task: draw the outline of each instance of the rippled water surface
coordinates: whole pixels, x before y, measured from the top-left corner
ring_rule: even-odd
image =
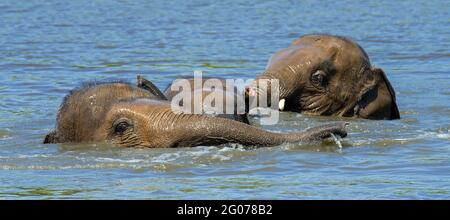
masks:
[[[304,1],[300,3],[285,1],[237,1],[233,3],[213,1],[23,1],[1,0],[0,5],[0,199],[53,199],[57,198],[92,199],[303,199],[450,199],[450,4],[446,1],[392,1],[365,3],[350,1]],[[244,149],[238,146],[216,147],[200,147],[185,149],[125,149],[102,145],[41,145],[43,138],[54,126],[58,106],[67,92],[85,80],[124,79],[134,82],[136,74],[143,74],[162,88],[179,75],[190,75],[193,70],[203,70],[205,75],[232,78],[252,78],[262,72],[270,55],[306,33],[328,33],[349,36],[364,47],[374,64],[384,69],[396,90],[402,119],[393,121],[350,120],[349,135],[343,142],[342,151],[336,143],[283,145],[272,148]],[[293,113],[282,113],[280,124],[265,128],[275,131],[295,131],[337,119],[305,116]]]

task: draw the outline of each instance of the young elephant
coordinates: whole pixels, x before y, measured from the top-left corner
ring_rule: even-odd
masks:
[[[346,137],[346,123],[339,123],[312,128],[304,132],[287,134],[272,133],[237,121],[222,118],[191,114],[174,113],[169,102],[160,99],[148,91],[126,83],[116,82],[112,83],[87,84],[69,94],[64,100],[58,113],[56,130],[46,136],[44,143],[81,142],[92,142],[107,141],[123,147],[132,147],[137,146],[153,148],[190,147],[201,145],[214,145],[228,143],[237,143],[245,145],[264,146],[272,146],[287,142],[318,140],[329,137],[333,134]]]
[[[355,117],[371,119],[399,119],[400,115],[397,106],[394,90],[382,69],[371,66],[368,55],[358,44],[344,37],[325,35],[306,35],[295,41],[287,48],[279,51],[272,56],[265,70],[251,85],[246,88],[245,94],[249,97],[261,94],[265,91],[257,86],[257,79],[278,79],[280,88],[279,110],[293,111],[313,115]]]
[[[219,114],[209,114],[207,115],[226,118],[249,124],[248,115],[245,110],[245,104],[243,98],[240,103],[238,95],[238,89],[232,84],[229,92],[226,87],[226,80],[219,78],[203,78],[199,82],[201,88],[195,88],[194,83],[195,78],[185,78],[186,82],[190,85],[191,90],[186,92],[191,92],[191,111],[193,112],[195,107],[201,107],[207,109],[211,104],[207,101],[208,96],[213,95],[213,93],[219,94],[222,98],[222,109],[216,109],[222,112]],[[171,102],[178,94],[187,91],[172,91],[172,84],[167,86],[164,92],[164,96]],[[213,79],[222,86],[215,88],[212,90],[206,85],[210,80],[209,84],[213,84]],[[197,95],[202,98],[202,106],[194,105],[195,103],[194,96]],[[226,112],[226,107],[230,107],[233,111],[232,113]],[[239,107],[243,108],[239,111]],[[215,102],[220,100],[214,100]]]

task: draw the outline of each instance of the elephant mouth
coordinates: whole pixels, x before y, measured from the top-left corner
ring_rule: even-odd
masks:
[[[260,106],[263,107],[269,107],[273,109],[277,108],[280,111],[293,111],[307,115],[316,116],[322,115],[327,116],[336,115],[334,116],[351,117],[358,115],[358,107],[357,103],[351,103],[350,105],[337,99],[328,93],[314,93],[310,94],[301,92],[297,90],[292,91],[284,89],[283,84],[280,83],[279,88],[279,93],[278,102],[276,103],[267,102],[267,106]],[[254,102],[260,96],[272,96],[270,89],[262,89],[254,85],[245,86],[244,96],[245,94],[245,100],[246,114],[255,106],[250,103],[252,98]]]
[[[245,89],[244,94],[246,101],[252,98],[253,100],[258,99],[262,96],[266,98],[267,102],[267,106],[260,106],[263,107],[269,107],[273,109],[277,109],[280,111],[286,111],[291,109],[292,107],[291,97],[295,91],[286,88],[284,81],[279,79],[276,77],[272,76],[273,73],[266,72],[264,78],[254,80],[251,85],[246,86]],[[249,104],[247,101],[245,105]]]
[[[273,103],[272,97],[273,97],[277,94],[271,94],[271,88],[263,90],[258,87],[247,86],[245,89],[244,93],[246,109],[247,114],[251,108],[249,107],[262,107],[266,108],[266,107],[275,109],[278,105],[278,110],[283,111],[286,105],[286,99],[280,99],[279,96],[276,102],[277,103]],[[262,97],[260,96],[265,96],[262,100],[258,100]]]

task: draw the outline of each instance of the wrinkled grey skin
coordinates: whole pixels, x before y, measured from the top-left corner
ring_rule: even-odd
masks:
[[[382,69],[371,66],[369,58],[363,49],[356,43],[343,37],[326,35],[307,35],[296,40],[287,48],[281,50],[274,54],[269,61],[265,71],[245,90],[246,98],[264,93],[257,85],[257,79],[278,79],[280,86],[280,110],[299,112],[303,114],[314,115],[350,117],[373,119],[399,119],[400,115],[396,103],[395,92]]]
[[[171,110],[169,102],[160,99],[144,89],[125,83],[116,82],[110,83],[86,85],[72,92],[64,100],[58,113],[56,130],[49,133],[43,143],[54,143],[75,142],[79,143],[94,142],[109,142],[119,146],[128,147],[168,148],[179,147],[191,147],[201,145],[214,145],[228,143],[235,143],[253,146],[273,146],[288,142],[319,140],[329,137],[333,134],[346,137],[346,123],[339,123],[321,126],[297,133],[283,134],[270,132],[237,121],[216,117],[202,115],[175,113]]]
[[[224,87],[217,88],[213,91],[207,89],[209,88],[195,89],[194,84],[194,78],[184,78],[189,82],[191,90],[191,98],[191,106],[193,106],[195,102],[194,101],[194,94],[199,93],[198,95],[204,100],[209,95],[215,92],[221,93],[223,97],[223,107],[222,111],[226,113],[226,105],[233,105],[234,114],[209,114],[207,115],[219,117],[226,118],[249,124],[248,115],[245,110],[245,104],[243,99],[242,101],[242,105],[244,109],[242,109],[242,113],[239,114],[237,104],[238,106],[238,92],[237,88],[233,85],[232,91],[227,91],[226,84],[226,79],[215,78],[213,80],[219,80]],[[172,91],[171,88],[172,84],[167,86],[164,92],[165,97],[170,101],[179,93],[184,91]],[[201,84],[204,85],[205,81],[209,80],[214,78],[206,78],[205,77],[201,79]],[[204,107],[209,104],[209,103],[205,102]]]

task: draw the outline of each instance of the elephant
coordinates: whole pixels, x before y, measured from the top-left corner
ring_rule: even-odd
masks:
[[[71,143],[107,142],[118,146],[125,147],[170,148],[217,145],[229,143],[241,144],[245,146],[274,146],[286,143],[320,140],[335,135],[343,137],[347,135],[346,127],[348,123],[344,122],[329,124],[311,128],[303,132],[291,133],[274,133],[238,121],[217,117],[210,117],[206,115],[188,114],[172,111],[170,101],[162,100],[147,90],[129,83],[116,81],[118,82],[106,82],[86,83],[70,92],[63,101],[57,115],[56,129],[48,134],[45,138],[44,143]]]
[[[226,80],[222,78],[206,78],[204,77],[199,81],[201,88],[195,88],[194,83],[194,78],[185,77],[180,79],[184,79],[189,84],[191,96],[190,94],[191,107],[190,111],[193,112],[195,107],[202,107],[206,110],[208,108],[210,103],[206,100],[209,95],[214,95],[213,93],[220,95],[219,97],[222,97],[222,108],[217,110],[222,111],[216,115],[215,111],[210,113],[199,110],[199,112],[211,116],[215,116],[234,120],[248,124],[250,124],[247,112],[246,114],[244,99],[240,104],[238,94],[238,90],[233,83],[231,86],[231,91],[228,91],[226,87]],[[185,91],[176,91],[172,90],[173,83],[169,84],[166,88],[163,93],[149,80],[146,79],[139,75],[137,78],[137,86],[145,89],[157,96],[162,100],[172,101],[180,93],[187,92]],[[214,80],[222,85],[212,90],[206,86],[205,82],[209,80]],[[204,102],[200,105],[194,105],[195,101],[193,96],[198,95]],[[227,113],[226,111],[227,105],[232,105],[233,113]],[[182,105],[184,100],[180,100],[178,104]],[[243,110],[239,111],[239,106],[242,106]],[[216,103],[217,99],[212,102]]]
[[[286,48],[275,53],[270,59],[264,72],[258,76],[251,84],[247,86],[244,92],[247,100],[252,97],[256,97],[261,94],[270,93],[270,89],[265,89],[258,85],[258,80],[270,80],[277,79],[279,84],[279,99],[278,108],[282,111],[291,111],[309,115],[334,116],[373,119],[400,119],[400,114],[396,102],[395,91],[383,70],[376,67],[372,67],[368,56],[361,46],[346,37],[330,35],[319,34],[317,35],[305,35],[294,41]]]

